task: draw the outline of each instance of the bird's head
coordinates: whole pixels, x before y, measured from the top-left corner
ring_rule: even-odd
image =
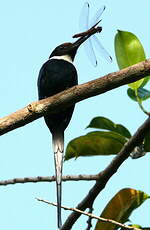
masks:
[[[64,43],[56,47],[52,52],[49,58],[51,58],[55,56],[59,57],[62,56],[66,55],[70,57],[72,61],[74,60],[76,53],[81,44],[88,39],[91,35],[87,35],[85,36],[80,38],[76,41],[73,43]]]

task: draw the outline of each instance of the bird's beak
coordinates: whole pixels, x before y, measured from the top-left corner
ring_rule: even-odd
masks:
[[[84,34],[83,36],[80,36],[80,38],[76,41],[73,43],[72,44],[72,48],[74,49],[78,49],[80,45],[86,41],[88,39],[90,39],[88,38],[96,33],[100,33],[102,31],[102,27],[95,27],[100,21],[96,24],[90,29],[88,31],[74,35],[73,38],[77,37],[78,34],[79,37],[79,35]]]
[[[78,40],[73,43],[72,44],[72,48],[74,49],[78,49],[82,43],[83,43],[93,34],[90,34],[79,38]]]

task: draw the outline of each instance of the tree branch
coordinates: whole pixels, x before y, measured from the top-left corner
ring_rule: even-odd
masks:
[[[99,178],[96,182],[95,184],[90,190],[85,198],[78,204],[76,208],[83,211],[87,208],[91,207],[96,198],[99,194],[104,188],[111,176],[116,173],[118,169],[125,160],[127,159],[134,148],[136,146],[142,141],[145,135],[146,135],[150,128],[150,117],[148,117],[148,118],[143,124],[129,140],[124,146],[118,154],[114,158],[111,162],[103,171],[99,173]],[[76,212],[72,212],[62,227],[61,230],[70,230],[81,214]]]
[[[109,74],[92,81],[73,87],[54,96],[50,97],[46,99],[31,103],[29,105],[22,109],[5,117],[0,119],[0,136],[8,132],[17,128],[25,125],[41,117],[47,113],[55,113],[73,104],[88,98],[104,93],[108,91],[126,84],[131,83],[147,76],[150,75],[150,59],[149,59],[132,66],[131,66],[120,71]]]
[[[92,217],[90,215],[87,221],[87,226],[86,230],[90,230],[92,227]],[[93,206],[92,205],[89,209],[89,213],[91,213],[92,215],[94,208],[93,210]]]
[[[29,183],[46,182],[54,182],[55,180],[55,176],[39,176],[37,177],[30,177],[20,178],[16,178],[5,180],[0,180],[0,186],[4,186],[13,184],[22,183],[27,183],[31,182]],[[62,181],[83,181],[81,180],[86,181],[97,180],[99,177],[99,175],[97,174],[93,175],[70,175],[62,176]]]
[[[138,230],[140,229],[130,226],[128,226],[126,225],[111,219],[107,219],[102,217],[95,216],[94,214],[86,212],[84,212],[76,208],[70,208],[65,206],[61,206],[62,209],[63,207],[63,209],[72,211],[88,216],[88,217],[96,219],[103,222],[113,224],[118,226],[122,228],[124,228],[130,230]],[[46,200],[40,198],[36,198],[37,200],[48,204],[53,206],[57,207],[57,204],[50,202]]]

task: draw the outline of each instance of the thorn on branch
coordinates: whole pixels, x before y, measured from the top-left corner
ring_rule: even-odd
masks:
[[[33,113],[33,108],[32,104],[29,104],[27,107],[28,111],[32,113]]]

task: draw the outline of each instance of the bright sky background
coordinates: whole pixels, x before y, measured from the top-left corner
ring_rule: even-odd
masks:
[[[9,114],[25,106],[31,102],[37,100],[37,79],[39,71],[42,65],[47,59],[52,50],[58,45],[64,42],[70,42],[74,33],[79,32],[78,27],[79,17],[84,1],[57,0],[53,1],[47,0],[28,0],[24,1],[16,0],[1,0],[0,9],[0,57],[1,62],[0,74],[1,78],[0,91],[0,97],[1,117]],[[103,32],[98,36],[102,43],[113,57],[113,63],[109,64],[96,52],[99,64],[97,68],[92,66],[84,52],[83,46],[81,47],[76,57],[75,64],[77,68],[79,77],[79,83],[86,82],[104,75],[111,72],[118,70],[114,53],[114,39],[117,29],[130,31],[136,34],[141,41],[146,51],[147,57],[150,56],[148,17],[150,6],[150,2],[147,0],[140,1],[134,0],[119,1],[101,0],[89,0],[91,7],[91,16],[103,3],[107,7],[102,17]],[[43,119],[40,119],[26,126],[15,130],[1,137],[0,142],[1,153],[0,158],[0,180],[18,177],[53,175],[54,171],[51,141],[51,137]],[[30,229],[43,230],[56,229],[56,209],[45,204],[39,203],[34,197],[40,197],[52,201],[56,201],[55,188],[55,184],[41,183],[31,184],[20,184],[1,187],[0,192],[1,229],[23,230]],[[71,139],[84,134],[91,130],[84,130],[94,116],[105,116],[117,123],[121,123],[128,127],[132,133],[136,131],[137,127],[143,123],[146,117],[138,108],[137,104],[128,98],[126,93],[127,85],[120,88],[77,104],[72,120],[69,127],[66,132],[65,144],[67,144]],[[137,160],[127,160],[109,182],[106,187],[96,200],[94,214],[99,215],[112,196],[122,188],[129,187],[142,190],[150,194],[149,178],[147,175],[149,171],[149,153],[144,157]],[[63,174],[94,174],[105,168],[113,157],[107,157],[80,158],[76,160],[70,160],[64,164],[64,170]],[[85,195],[94,182],[67,182],[63,184],[63,204],[67,206],[74,207]],[[150,201],[148,199],[144,205],[134,212],[131,218],[133,223],[140,224],[144,227],[149,226]],[[74,230],[86,228],[86,217],[82,217],[73,228]],[[63,211],[63,223],[69,212]],[[95,221],[93,221],[93,230],[95,225]]]

